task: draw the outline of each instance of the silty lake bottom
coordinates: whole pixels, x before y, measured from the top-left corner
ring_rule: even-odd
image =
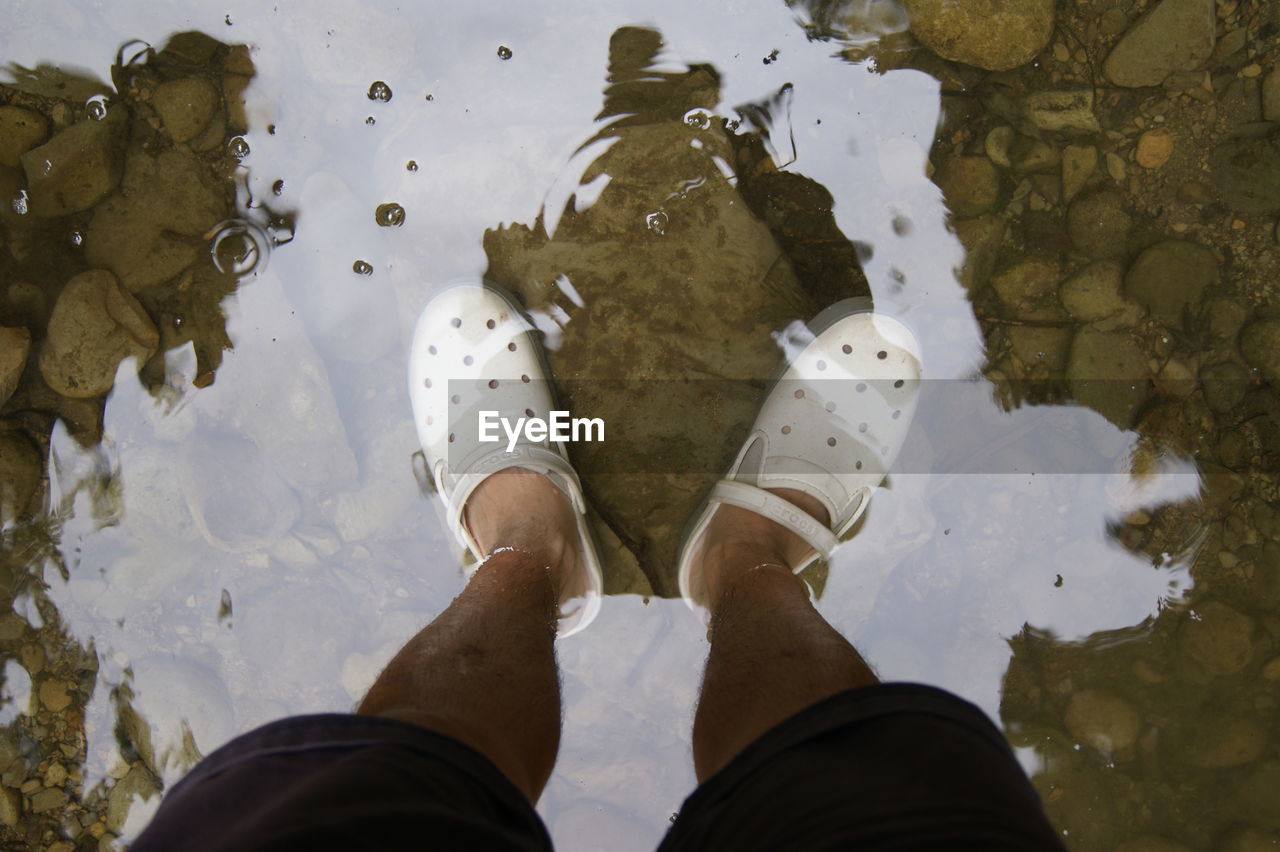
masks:
[[[560,849],[651,849],[693,785],[688,736],[707,639],[675,592],[673,557],[685,519],[738,448],[789,329],[840,298],[864,295],[917,330],[928,377],[908,449],[845,548],[807,575],[822,611],[887,679],[936,683],[977,703],[1002,725],[1071,849],[1260,850],[1280,843],[1280,311],[1276,304],[1280,199],[1280,6],[1260,0],[1030,0],[992,16],[983,2],[746,3],[727,13],[662,3],[408,13],[388,3],[279,5],[13,3],[0,24],[0,466],[3,560],[0,846],[57,851],[122,848],[191,765],[236,734],[285,714],[351,709],[392,653],[461,589],[466,578],[426,485],[404,386],[407,342],[420,307],[448,282],[486,278],[520,294],[542,331],[559,388],[577,414],[605,417],[611,440],[573,448],[591,499],[610,592],[596,624],[559,645],[566,709],[560,764],[539,806]]]

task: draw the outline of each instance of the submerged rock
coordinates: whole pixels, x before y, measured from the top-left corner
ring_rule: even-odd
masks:
[[[1080,270],[1065,281],[1058,292],[1063,305],[1074,318],[1088,322],[1099,320],[1115,315],[1127,306],[1120,291],[1123,277],[1122,266],[1112,259],[1092,263]]]
[[[974,217],[993,210],[999,199],[999,176],[995,167],[988,158],[976,156],[960,156],[948,159],[934,178],[953,214],[962,218]]]
[[[1250,376],[1243,367],[1233,361],[1228,361],[1217,364],[1207,365],[1200,369],[1199,378],[1205,401],[1211,410],[1217,413],[1226,413],[1235,408],[1243,399],[1251,384]]]
[[[1141,722],[1138,713],[1129,703],[1118,697],[1090,689],[1084,689],[1072,695],[1065,712],[1065,724],[1068,731],[1076,738],[1107,756],[1132,748],[1136,742]]]
[[[1048,43],[1054,28],[1054,0],[905,0],[912,34],[924,45],[943,58],[994,71],[1009,70],[1031,61]]]
[[[65,396],[83,398],[101,395],[112,387],[119,363],[126,357],[134,357],[139,368],[155,353],[159,345],[159,334],[153,322],[135,298],[123,288],[111,273],[101,270],[91,270],[72,278],[65,286],[53,310],[38,361],[42,375],[51,388]]]
[[[1084,187],[1096,168],[1098,160],[1098,152],[1095,147],[1068,145],[1063,149],[1061,157],[1061,174],[1063,201],[1068,203],[1072,201]]]
[[[1244,329],[1240,337],[1240,350],[1247,363],[1258,370],[1269,381],[1280,385],[1280,319],[1264,319],[1253,323]]]
[[[1184,652],[1214,674],[1232,674],[1243,669],[1252,660],[1254,622],[1250,617],[1223,603],[1216,601],[1210,601],[1194,607],[1198,618],[1185,621],[1181,630],[1180,640]]]
[[[1123,429],[1129,428],[1137,412],[1149,395],[1149,374],[1146,356],[1139,346],[1126,334],[1082,328],[1073,340],[1067,366],[1067,376],[1073,397],[1077,403],[1090,407]]]
[[[1075,131],[1085,133],[1096,133],[1101,129],[1094,113],[1094,96],[1092,88],[1069,90],[1038,92],[1029,95],[1023,104],[1027,117],[1037,128],[1047,131]]]
[[[40,484],[43,471],[43,460],[37,447],[21,431],[0,431],[0,520],[7,521],[24,514]]]
[[[16,389],[25,367],[30,348],[31,340],[30,332],[24,327],[0,327],[0,407],[6,402]]]
[[[27,177],[31,214],[43,217],[53,217],[84,211],[95,205],[113,191],[121,180],[125,139],[127,132],[127,113],[122,109],[109,109],[102,120],[85,119],[59,132],[48,142],[23,154],[21,161]]]
[[[11,167],[19,166],[23,154],[45,141],[48,131],[48,123],[44,116],[29,110],[13,106],[1,106],[0,111],[0,165]]]
[[[1194,70],[1212,56],[1215,38],[1214,0],[1163,0],[1130,27],[1105,60],[1103,67],[1106,74],[1117,85],[1128,87],[1157,86],[1173,72]]]
[[[1273,134],[1268,137],[1231,139],[1218,146],[1210,155],[1209,162],[1214,182],[1223,200],[1234,210],[1241,213],[1271,213],[1280,211],[1280,134]]]
[[[206,166],[193,156],[172,150],[155,157],[140,149],[129,156],[121,192],[106,200],[94,213],[85,241],[86,257],[91,264],[112,270],[130,292],[136,292],[173,278],[206,251],[205,235],[219,222],[227,217],[228,203]]]
[[[206,127],[217,106],[219,95],[212,85],[202,77],[187,77],[166,82],[156,87],[152,95],[151,104],[159,116],[164,127],[175,141],[184,142],[196,136]]]
[[[1205,246],[1187,241],[1171,240],[1157,243],[1143,251],[1131,266],[1125,278],[1126,293],[1153,313],[1168,318],[1177,318],[1185,308],[1197,304],[1207,290],[1218,278],[1218,264],[1213,252]]]
[[[1118,192],[1104,191],[1077,199],[1068,209],[1067,226],[1072,242],[1078,251],[1091,258],[1099,259],[1117,256],[1125,252],[1133,220],[1124,209],[1124,200]]]

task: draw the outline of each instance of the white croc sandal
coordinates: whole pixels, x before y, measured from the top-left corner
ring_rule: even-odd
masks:
[[[584,571],[561,601],[558,632],[563,638],[584,629],[599,612],[603,587],[601,567],[586,520],[586,505],[581,486],[561,441],[532,442],[521,435],[509,451],[508,437],[500,425],[489,432],[500,438],[494,442],[480,441],[480,411],[491,411],[515,425],[518,418],[550,418],[553,402],[548,376],[532,324],[509,298],[492,288],[473,283],[448,288],[430,301],[418,319],[410,354],[409,388],[418,436],[439,494],[445,503],[448,527],[459,542],[481,562],[483,554],[463,522],[463,508],[476,487],[493,473],[517,466],[543,473],[567,495],[576,512]]]
[[[702,536],[720,503],[751,510],[787,527],[813,546],[815,552],[794,570],[799,572],[820,557],[827,558],[859,518],[898,454],[916,409],[921,375],[920,349],[912,332],[899,321],[870,311],[865,300],[847,300],[827,309],[801,331],[804,339],[783,341],[789,363],[769,393],[743,447],[726,477],[716,484],[686,533],[679,557],[679,586],[686,603],[707,622],[707,591],[697,558]],[[831,520],[831,528],[765,488],[790,488],[811,496],[824,506]]]

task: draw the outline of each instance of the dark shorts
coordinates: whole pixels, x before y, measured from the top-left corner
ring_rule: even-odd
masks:
[[[688,797],[661,846],[663,850],[838,849],[1062,849],[1036,794],[1002,735],[978,708],[940,689],[912,684],[886,684],[846,691],[810,707],[773,728]],[[488,759],[456,740],[407,723],[347,715],[318,715],[279,720],[240,737],[209,756],[169,792],[149,827],[130,848],[132,852],[179,850],[389,849],[550,850],[550,839],[536,811]]]

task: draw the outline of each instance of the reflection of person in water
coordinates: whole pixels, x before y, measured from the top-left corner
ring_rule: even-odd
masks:
[[[1024,774],[1002,736],[979,709],[942,690],[916,684],[882,684],[854,648],[819,615],[794,572],[831,551],[862,513],[898,450],[915,408],[921,371],[915,339],[903,325],[850,300],[823,311],[787,355],[787,370],[770,391],[736,461],[690,524],[678,557],[679,589],[694,610],[710,617],[711,647],[693,729],[693,761],[701,786],[686,802],[662,847],[706,849],[926,848],[1061,849]],[[470,284],[445,290],[428,305],[419,321],[411,355],[410,386],[418,432],[454,533],[480,562],[464,591],[392,659],[354,715],[321,715],[280,720],[243,736],[211,755],[171,792],[133,849],[399,848],[424,843],[443,848],[549,849],[549,837],[533,807],[553,769],[559,741],[561,707],[554,641],[585,629],[598,612],[602,582],[581,489],[562,444],[523,436],[514,446],[482,440],[477,427],[481,410],[509,419],[550,417],[552,402],[532,326],[514,303],[494,289]]]

